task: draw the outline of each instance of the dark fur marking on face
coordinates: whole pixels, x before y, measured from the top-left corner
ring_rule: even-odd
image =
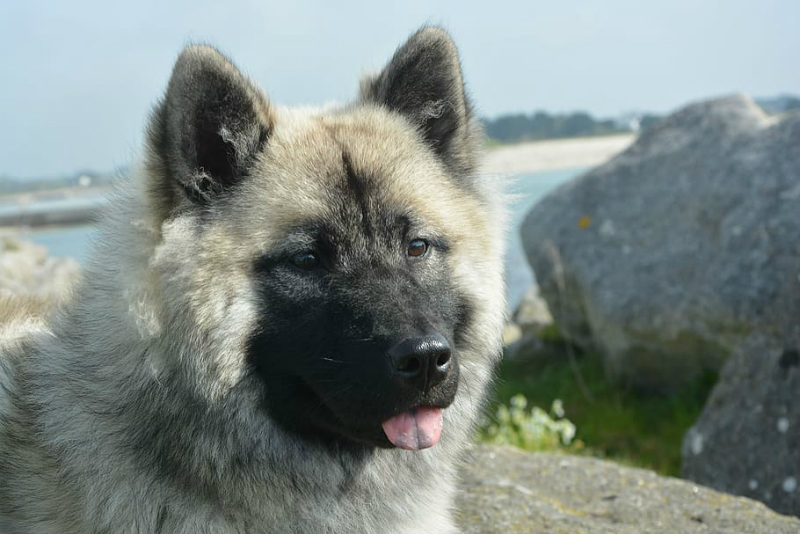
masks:
[[[457,346],[468,346],[468,342],[466,336],[473,328],[476,307],[466,295],[458,295],[456,299],[456,323],[454,335]]]
[[[456,390],[458,376],[422,397],[420,392],[407,391],[394,382],[387,353],[388,349],[403,338],[438,332],[451,341],[462,337],[459,329],[469,321],[469,308],[454,290],[444,258],[446,244],[430,258],[419,264],[408,261],[403,244],[410,222],[402,217],[392,216],[369,228],[375,233],[370,239],[363,224],[352,221],[359,215],[372,216],[361,211],[358,195],[344,197],[346,204],[338,213],[349,216],[309,224],[294,231],[332,248],[324,254],[329,260],[326,271],[317,275],[290,269],[285,250],[259,259],[253,268],[260,283],[263,321],[249,343],[248,360],[265,384],[265,407],[272,417],[299,435],[333,446],[388,445],[379,423],[401,411],[420,405],[448,406]],[[371,242],[373,247],[352,247],[352,240]],[[457,361],[457,342],[453,358]]]
[[[375,231],[372,226],[368,182],[364,177],[358,175],[354,169],[350,158],[347,152],[343,148],[342,153],[342,160],[346,181],[347,187],[353,198],[360,209],[362,226],[366,236],[373,238],[375,237]]]
[[[256,374],[265,384],[265,410],[288,430],[328,446],[389,446],[379,424],[395,414],[422,405],[446,407],[452,400],[458,385],[458,347],[472,319],[472,306],[454,289],[446,259],[451,249],[450,241],[440,235],[431,235],[424,222],[406,206],[389,205],[377,185],[382,177],[363,175],[351,153],[331,129],[330,133],[341,151],[340,194],[331,198],[330,213],[326,218],[298,223],[273,251],[255,262],[254,273],[258,282],[263,319],[250,340],[247,359]],[[443,335],[454,348],[452,376],[428,392],[413,391],[393,373],[387,351],[402,339],[436,333]],[[305,250],[319,255],[322,269],[309,271],[291,267],[290,257]],[[424,259],[408,260],[408,241],[424,237],[431,245]]]

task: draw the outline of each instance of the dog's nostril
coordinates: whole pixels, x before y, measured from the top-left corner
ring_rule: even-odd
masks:
[[[440,368],[445,366],[450,360],[450,356],[451,356],[449,351],[445,352],[440,353],[436,361],[436,366]]]
[[[405,373],[418,373],[421,369],[422,365],[418,357],[411,356],[406,358],[397,358],[393,359],[394,364],[396,369]]]

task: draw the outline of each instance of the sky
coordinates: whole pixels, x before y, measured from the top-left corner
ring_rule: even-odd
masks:
[[[105,0],[5,0],[0,5],[0,174],[18,177],[58,176],[86,169],[106,171],[132,164],[138,156],[148,113],[165,89],[173,63],[183,45],[200,42],[215,44],[264,87],[274,104],[293,105],[350,101],[356,94],[360,73],[379,69],[409,34],[422,24],[441,24],[451,32],[460,48],[466,81],[480,115],[490,117],[513,112],[584,110],[603,118],[633,111],[668,112],[692,101],[741,91],[757,97],[800,92],[800,0],[576,0],[408,1],[401,3],[291,0],[275,1],[140,0],[122,3]]]

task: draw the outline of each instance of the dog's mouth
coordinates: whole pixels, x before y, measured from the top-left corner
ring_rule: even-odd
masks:
[[[443,419],[442,408],[421,406],[391,417],[382,423],[383,431],[390,442],[396,447],[407,450],[420,450],[432,447],[437,444],[441,436],[443,427]]]
[[[422,398],[408,408],[389,417],[364,414],[354,420],[351,413],[347,416],[342,415],[351,411],[342,409],[334,402],[310,383],[303,379],[301,388],[306,392],[300,398],[313,399],[311,405],[315,406],[313,414],[307,421],[311,425],[332,435],[346,438],[353,441],[383,448],[398,448],[411,451],[417,451],[433,447],[439,442],[443,432],[444,422],[443,412],[452,402],[455,391],[445,399],[436,398],[426,402]]]
[[[436,446],[441,440],[445,424],[444,412],[455,400],[459,382],[458,367],[454,367],[444,380],[427,389],[408,383],[407,377],[386,373],[364,374],[352,376],[350,372],[332,373],[325,369],[319,373],[266,373],[257,367],[254,372],[265,382],[264,406],[272,418],[287,430],[295,433],[311,441],[338,447],[349,446],[419,451]]]

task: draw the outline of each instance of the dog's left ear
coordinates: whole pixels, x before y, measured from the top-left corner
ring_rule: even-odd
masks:
[[[360,100],[380,104],[402,115],[419,129],[424,138],[453,174],[460,178],[464,178],[475,170],[479,138],[478,129],[473,119],[471,106],[465,91],[457,48],[449,34],[444,29],[428,27],[419,30],[402,46],[398,49],[389,63],[379,75],[362,80],[360,91]]]

